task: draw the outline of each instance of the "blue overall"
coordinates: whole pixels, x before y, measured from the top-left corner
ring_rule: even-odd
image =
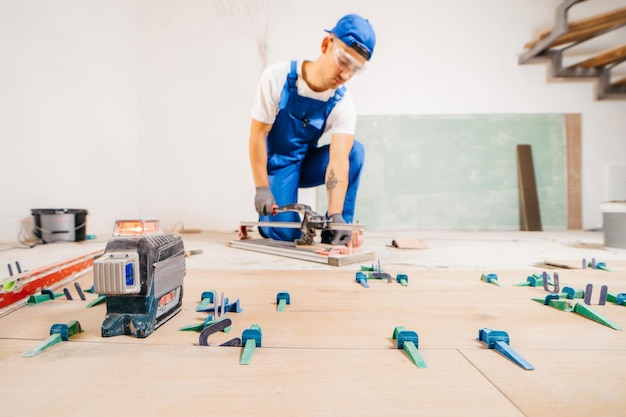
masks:
[[[269,185],[278,206],[297,203],[298,189],[318,186],[325,183],[326,170],[329,162],[329,145],[318,147],[317,144],[324,131],[326,119],[338,101],[342,99],[345,91],[344,87],[337,89],[334,95],[326,102],[298,95],[296,86],[297,74],[296,61],[291,61],[291,68],[281,94],[278,115],[267,137],[268,167]],[[355,204],[364,158],[364,146],[355,140],[349,156],[350,167],[349,172],[349,181],[342,214],[345,221],[351,223],[354,216]],[[263,236],[282,241],[292,241],[301,237],[301,230],[294,228],[283,228],[261,227],[260,231]],[[302,221],[297,212],[286,212],[274,215],[260,216],[259,221],[294,222]]]

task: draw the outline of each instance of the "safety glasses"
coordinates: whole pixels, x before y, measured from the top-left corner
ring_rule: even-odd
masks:
[[[348,70],[353,76],[365,69],[365,64],[361,63],[342,47],[340,43],[337,38],[332,38],[333,41],[332,52],[335,62],[339,68],[343,71]]]

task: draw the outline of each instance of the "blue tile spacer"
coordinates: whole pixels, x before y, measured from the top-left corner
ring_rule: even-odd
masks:
[[[200,312],[203,311],[207,311],[208,308],[214,304],[216,297],[216,292],[214,291],[205,291],[201,293],[201,298],[200,302],[196,308],[196,311]]]
[[[279,292],[276,297],[277,309],[277,311],[281,312],[284,311],[286,305],[290,305],[290,295],[288,292],[284,291],[283,292]]]
[[[550,301],[553,300],[558,300],[560,299],[560,295],[558,294],[547,294],[544,300],[544,305],[550,305]]]
[[[496,341],[502,341],[508,344],[510,339],[507,332],[499,330],[493,330],[488,328],[484,328],[479,330],[478,336],[478,340],[479,340],[487,344],[488,349],[494,349]]]
[[[250,363],[253,353],[256,347],[261,347],[262,345],[261,339],[262,335],[260,327],[258,324],[252,324],[250,328],[245,330],[242,334],[242,339],[243,350],[240,359],[240,365],[246,365]]]
[[[254,340],[256,347],[262,347],[262,333],[259,325],[253,324],[249,329],[245,329],[242,334],[242,344],[245,345],[248,340]]]
[[[286,305],[290,305],[290,295],[288,292],[284,291],[283,292],[279,292],[276,297],[276,301],[278,304],[281,300],[285,300]]]
[[[69,329],[67,325],[65,324],[53,324],[51,327],[50,331],[50,335],[56,334],[60,334],[63,341],[68,341],[69,337]]]
[[[203,291],[201,295],[201,301],[208,299],[208,302],[212,304],[215,301],[216,293],[215,291]]]
[[[53,300],[55,299],[55,295],[52,290],[45,288],[41,290],[41,294],[43,295],[47,295]]]
[[[399,283],[404,286],[408,286],[408,275],[403,273],[400,273],[396,275],[396,281]]]
[[[403,349],[415,365],[419,368],[428,368],[424,360],[418,350],[419,335],[414,331],[410,330],[406,330],[401,325],[394,328],[393,339],[397,340],[397,349]]]
[[[507,332],[500,330],[494,330],[487,328],[479,329],[478,340],[479,340],[487,344],[488,349],[494,349],[510,360],[517,364],[519,366],[527,370],[532,370],[535,368],[509,346],[509,336]]]
[[[540,279],[541,279],[534,275],[527,277],[527,281],[531,287],[536,287]]]
[[[481,276],[481,280],[487,283],[493,284],[499,286],[501,286],[500,282],[499,282],[497,274],[491,273],[489,274],[482,274]]]
[[[369,286],[367,280],[367,276],[365,273],[358,271],[360,272],[356,272],[356,279],[355,277],[356,282],[361,284],[363,287],[368,288],[369,288]]]
[[[574,288],[567,286],[565,286],[561,291],[566,297],[568,299],[574,299],[574,298],[576,291]]]
[[[492,274],[486,274],[486,282],[489,283],[490,283],[495,280],[496,282],[498,279],[498,278],[497,274],[490,273]]]
[[[397,349],[403,349],[405,342],[413,342],[416,348],[418,346],[419,338],[417,333],[415,331],[407,330],[402,330],[397,333],[396,337],[397,341]]]
[[[83,332],[82,328],[79,322],[74,320],[69,323],[71,324],[53,324],[50,329],[50,335],[59,334],[63,341],[68,341],[70,336],[79,333]]]
[[[603,262],[598,262],[596,266],[596,269],[607,270],[609,269],[607,268],[605,263]]]
[[[225,311],[228,312],[240,313],[244,311],[241,307],[241,303],[239,298],[235,302],[228,304],[225,305],[224,308]],[[228,298],[227,297],[226,302],[228,302]],[[223,311],[222,314],[224,313]]]

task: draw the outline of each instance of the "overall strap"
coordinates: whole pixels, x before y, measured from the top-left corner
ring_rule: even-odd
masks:
[[[296,82],[298,77],[297,72],[297,61],[293,60],[295,61],[291,61],[291,69],[287,79],[290,89],[295,89],[296,87]]]
[[[278,107],[280,111],[285,108],[289,99],[290,92],[291,93],[297,94],[297,89],[296,84],[298,76],[297,73],[297,61],[291,61],[291,69],[289,73],[281,95]]]
[[[338,89],[337,89],[332,99],[335,103],[336,103],[342,99],[344,97],[346,89],[345,86],[342,86]]]
[[[326,124],[326,119],[337,103],[344,97],[346,89],[345,86],[342,86],[336,90],[334,96],[329,99],[325,108],[325,116],[324,125],[323,130]]]

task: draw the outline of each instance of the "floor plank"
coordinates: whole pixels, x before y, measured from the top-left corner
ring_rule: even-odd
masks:
[[[368,289],[355,282],[356,267],[350,270],[229,270],[187,269],[183,310],[145,340],[126,336],[103,338],[99,334],[106,311],[104,304],[87,310],[88,301],[59,299],[21,308],[0,319],[0,387],[5,394],[3,413],[27,415],[96,415],[280,415],[319,416],[345,414],[365,416],[395,415],[462,416],[540,416],[556,414],[617,416],[623,409],[620,401],[626,394],[626,333],[605,327],[588,319],[538,304],[531,298],[545,296],[545,289],[514,286],[542,269],[477,271],[473,270],[449,270],[409,271],[409,286],[372,280]],[[231,332],[211,335],[208,347],[198,346],[198,332],[179,332],[180,326],[201,322],[208,313],[194,311],[203,291],[223,292],[232,301],[239,298],[244,312],[226,314],[233,322]],[[586,283],[607,284],[614,292],[626,292],[626,276],[620,271],[558,269],[562,284],[582,288]],[[480,327],[508,331],[511,347],[536,367],[534,371],[525,371],[476,339]],[[21,356],[46,337],[52,324],[79,320],[84,331],[30,359]],[[250,365],[239,365],[240,347],[217,347],[220,342],[236,337],[253,324],[259,324],[263,332],[263,347],[256,349]],[[419,333],[419,351],[429,367],[419,370],[391,337],[396,325]],[[611,304],[591,307],[626,328],[626,307]],[[276,312],[276,293],[289,290],[293,301],[281,312]],[[497,273],[502,287],[480,281],[480,273]],[[89,273],[79,278],[83,288],[89,288],[92,277]],[[57,407],[59,399],[67,399],[67,406]]]

